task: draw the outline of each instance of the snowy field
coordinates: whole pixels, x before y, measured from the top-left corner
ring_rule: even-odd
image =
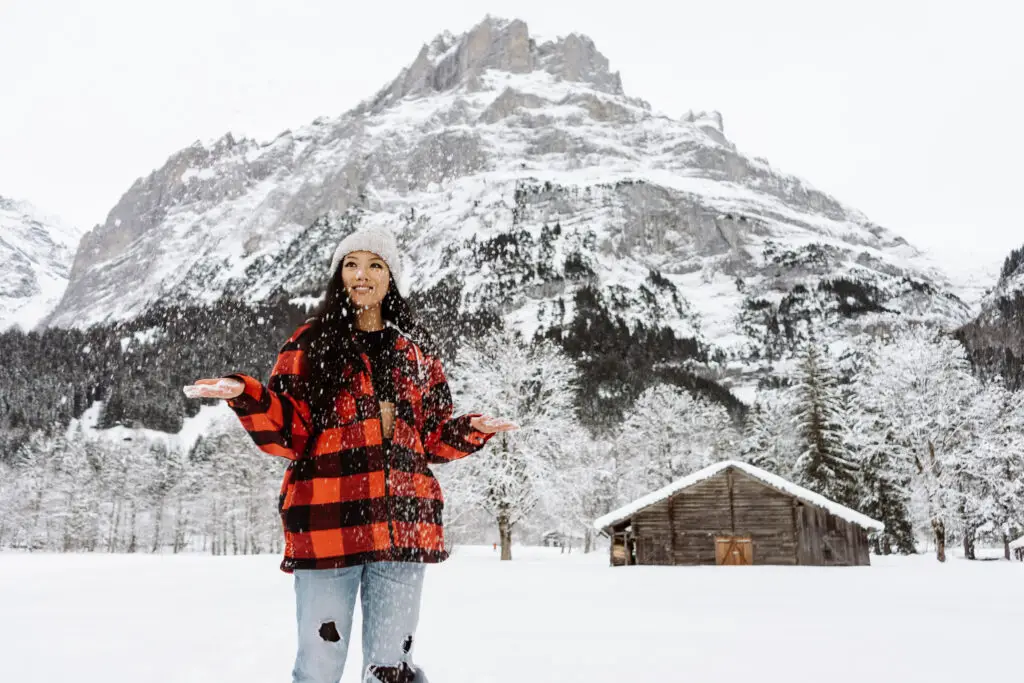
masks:
[[[876,565],[865,568],[698,567],[607,567],[607,554],[562,554],[556,549],[514,547],[514,561],[502,563],[489,547],[460,547],[449,562],[429,568],[416,656],[434,683],[502,683],[584,681],[589,683],[706,682],[725,680],[850,683],[886,681],[1011,681],[1024,621],[1024,563],[951,561],[941,566],[932,557],[872,558]],[[0,553],[0,681],[138,683],[283,683],[289,680],[295,645],[292,578],[277,569],[278,556],[239,557],[124,555],[65,555]],[[357,606],[353,648],[343,682],[357,682],[359,618]]]

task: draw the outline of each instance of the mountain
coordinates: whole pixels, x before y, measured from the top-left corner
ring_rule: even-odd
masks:
[[[4,266],[0,271],[0,330],[16,327],[26,330],[33,328],[57,305],[67,285],[71,265],[81,234],[76,228],[65,224],[57,218],[45,214],[27,202],[20,202],[0,196],[0,261]]]
[[[410,64],[373,96],[341,116],[320,119],[265,143],[230,136],[182,149],[128,190],[103,223],[84,237],[76,254],[66,294],[46,323],[58,329],[126,323],[158,308],[210,306],[225,300],[303,307],[320,295],[333,247],[356,225],[386,225],[395,231],[408,258],[413,290],[446,293],[462,315],[497,315],[526,333],[555,337],[592,370],[597,386],[603,381],[596,354],[612,358],[658,347],[620,375],[623,381],[649,381],[656,364],[716,384],[744,398],[814,325],[833,341],[869,329],[922,319],[953,327],[967,322],[971,312],[948,279],[904,239],[801,179],[744,154],[729,139],[719,112],[689,112],[674,118],[655,112],[647,101],[624,94],[620,77],[589,38],[575,34],[538,43],[523,21],[488,18],[464,34],[443,33],[421,48]]]
[[[1013,389],[1024,387],[1024,246],[1012,251],[1005,260],[995,287],[985,295],[980,304],[980,313],[970,322],[957,330],[957,336],[964,343],[975,365],[986,374],[1002,376]]]

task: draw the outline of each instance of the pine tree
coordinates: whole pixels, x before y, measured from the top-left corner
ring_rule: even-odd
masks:
[[[827,352],[813,338],[806,342],[800,353],[792,389],[794,425],[800,451],[795,463],[793,476],[798,483],[828,498],[845,505],[856,507],[858,502],[857,479],[857,466],[847,445],[846,417],[843,398]]]
[[[884,524],[886,529],[874,538],[875,550],[877,554],[890,554],[894,551],[904,555],[916,553],[916,545],[909,507],[912,475],[895,456],[894,451],[883,444],[878,448],[864,451],[859,459],[860,467],[860,478],[859,489],[861,494],[856,509]]]

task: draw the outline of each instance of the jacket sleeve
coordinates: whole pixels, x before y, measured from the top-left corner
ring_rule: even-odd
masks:
[[[431,463],[445,463],[465,457],[481,449],[494,435],[476,430],[469,422],[480,413],[472,413],[453,418],[453,406],[452,397],[440,361],[429,355],[426,360],[428,368],[427,373],[427,384],[422,403],[424,418],[422,434],[422,441],[427,460]]]
[[[268,454],[295,460],[302,457],[311,434],[311,411],[307,400],[308,366],[304,344],[300,344],[300,338],[310,325],[302,325],[281,348],[266,387],[255,378],[242,374],[233,374],[225,376],[244,382],[245,387],[243,393],[227,402],[258,447]]]

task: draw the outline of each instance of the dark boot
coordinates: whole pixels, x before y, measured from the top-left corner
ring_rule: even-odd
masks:
[[[373,665],[368,668],[364,679],[364,683],[430,683],[421,669],[416,669],[409,666],[408,663],[403,662],[400,666],[394,667],[389,667]]]

